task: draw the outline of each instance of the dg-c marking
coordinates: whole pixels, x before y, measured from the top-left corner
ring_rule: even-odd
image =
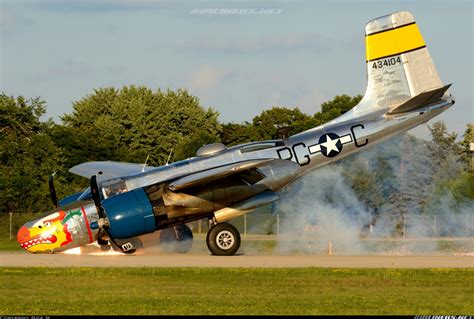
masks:
[[[303,142],[296,143],[290,147],[284,147],[276,151],[280,159],[289,160],[294,160],[301,166],[309,164],[311,160],[311,156],[320,153],[326,157],[335,157],[341,153],[344,145],[354,143],[356,147],[362,147],[369,143],[367,138],[363,142],[357,141],[356,131],[364,128],[363,124],[357,124],[350,127],[350,133],[340,136],[338,134],[329,132],[320,136],[317,144],[307,145]]]

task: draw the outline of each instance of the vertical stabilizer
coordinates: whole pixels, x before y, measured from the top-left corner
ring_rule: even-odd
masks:
[[[367,87],[363,100],[352,110],[357,114],[379,109],[389,110],[424,92],[443,87],[443,86],[423,38],[413,17],[409,12],[398,12],[372,20],[365,27],[366,58],[368,81]]]

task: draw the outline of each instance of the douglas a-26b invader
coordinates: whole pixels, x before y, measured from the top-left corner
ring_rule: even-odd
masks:
[[[188,252],[192,243],[192,231],[184,224],[207,217],[212,225],[207,234],[206,242],[211,253],[217,255],[233,255],[240,247],[239,231],[227,221],[250,212],[261,206],[279,200],[278,191],[310,171],[364,149],[404,131],[426,122],[454,104],[453,97],[447,91],[450,85],[443,85],[413,16],[407,12],[399,12],[372,20],[365,27],[366,58],[368,83],[364,97],[356,107],[330,122],[282,140],[261,141],[230,147],[218,143],[202,146],[195,157],[160,167],[147,167],[142,164],[111,162],[88,162],[73,167],[69,171],[90,179],[90,187],[83,192],[76,193],[57,202],[53,184],[50,179],[51,193],[56,208],[37,219],[25,224],[18,232],[18,242],[26,250],[35,253],[54,253],[97,242],[105,248],[111,246],[125,253],[134,252],[139,246],[138,236],[161,230],[160,240],[171,243],[175,252]]]

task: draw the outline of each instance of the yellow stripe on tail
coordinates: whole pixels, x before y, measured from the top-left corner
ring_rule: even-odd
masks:
[[[425,47],[426,45],[416,23],[413,22],[405,25],[390,29],[381,31],[366,35],[366,58],[367,62],[408,52]]]
[[[436,90],[444,86],[439,76],[417,24],[412,14],[405,11],[379,17],[368,22],[365,28],[366,60],[368,79],[367,89],[361,102],[353,109],[353,113],[360,114],[377,110],[394,110],[421,93]]]

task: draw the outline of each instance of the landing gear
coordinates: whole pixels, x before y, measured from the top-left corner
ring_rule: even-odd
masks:
[[[122,245],[126,245],[126,249],[121,249],[112,244],[106,234],[102,231],[99,235],[97,241],[101,251],[108,251],[112,249],[114,251],[120,252],[127,255],[135,253],[137,248],[142,248],[143,244],[141,240],[137,238],[121,239],[117,239],[116,242],[119,245],[123,247]]]
[[[232,225],[228,223],[220,223],[211,227],[207,234],[206,240],[207,246],[213,255],[228,256],[234,255],[238,250],[240,246],[241,240],[239,231]]]
[[[160,248],[163,252],[168,253],[187,253],[191,249],[193,242],[193,234],[191,230],[187,225],[182,224],[173,227],[161,230],[160,239]]]
[[[104,238],[99,237],[97,240],[98,245],[99,244],[101,251],[107,251],[111,249],[111,245],[110,247],[108,240],[102,239]]]
[[[126,251],[122,251],[119,249],[113,246],[112,245],[112,249],[115,251],[120,252],[127,255],[131,255],[135,253],[136,251],[136,249],[131,249]]]
[[[117,244],[121,246],[125,245],[127,246],[127,250],[123,251],[118,248],[114,246],[112,246],[113,250],[116,251],[121,252],[128,255],[135,253],[138,248],[143,248],[143,243],[140,239],[136,238],[131,238],[127,239],[121,239],[123,240],[118,239],[116,240]]]

